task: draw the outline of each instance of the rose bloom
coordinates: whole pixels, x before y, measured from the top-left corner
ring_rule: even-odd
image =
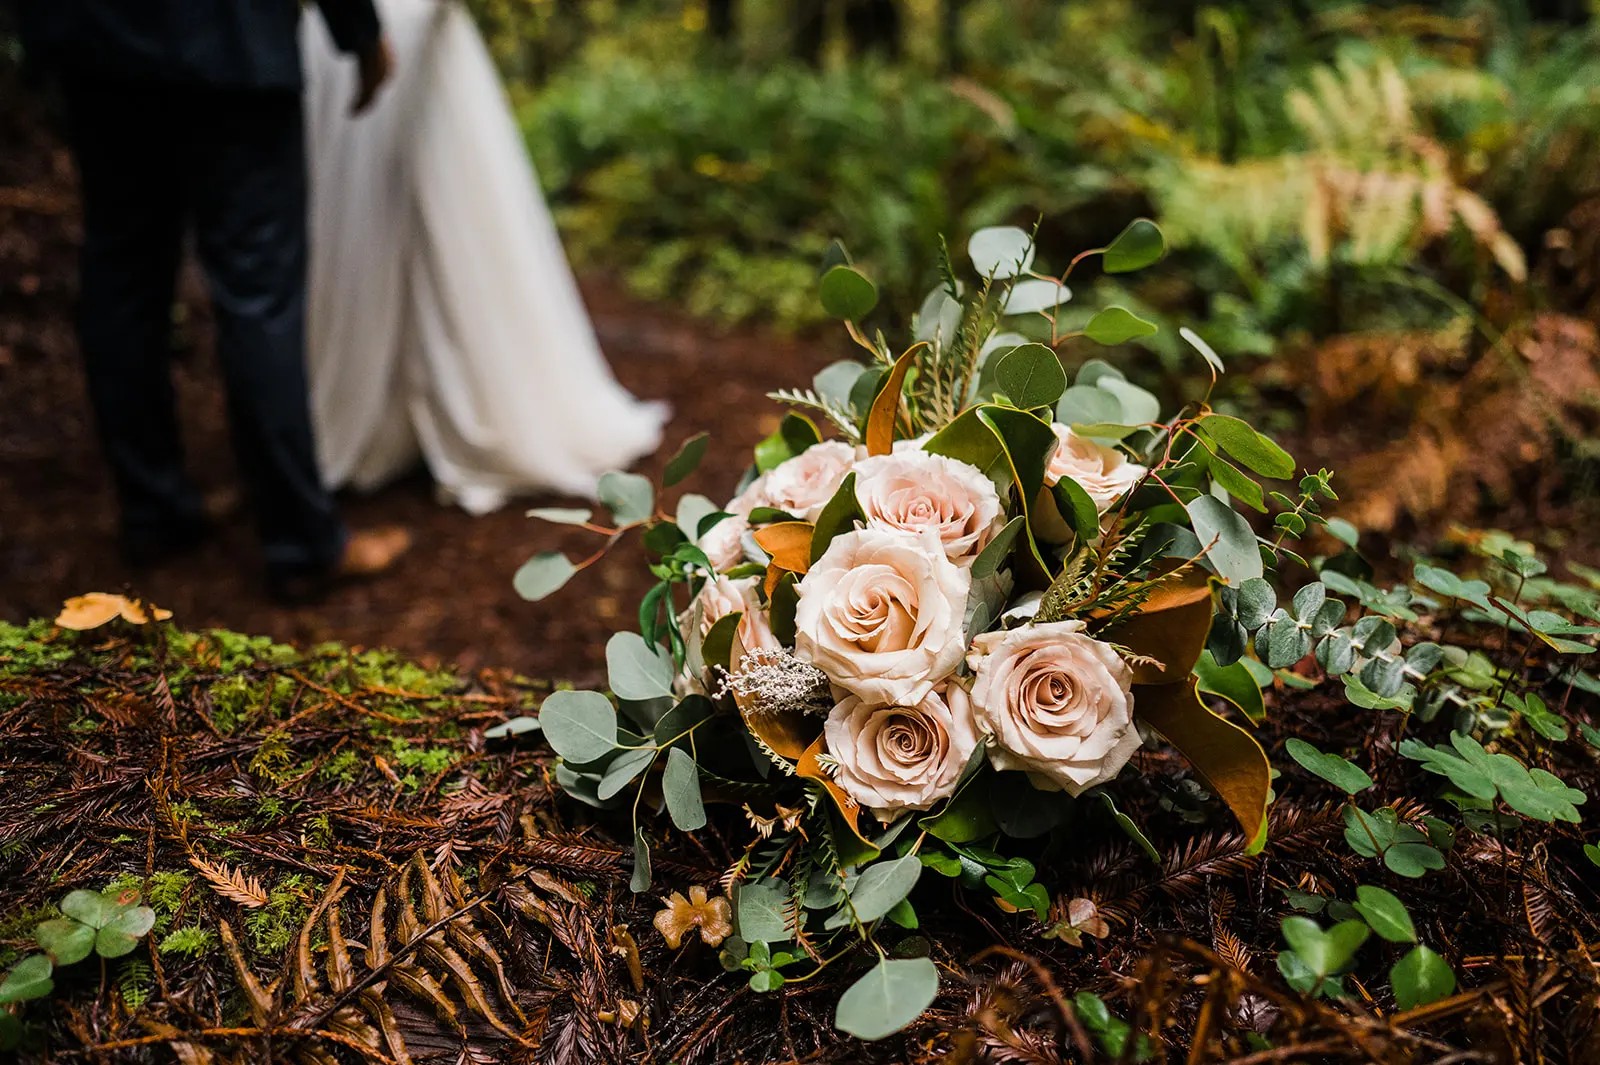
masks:
[[[1101,513],[1106,512],[1142,478],[1147,471],[1145,467],[1129,460],[1118,450],[1078,436],[1066,425],[1056,422],[1052,427],[1057,438],[1057,446],[1046,469],[1045,483],[1052,486],[1065,476],[1077,482],[1094,502]]]
[[[989,757],[997,768],[1025,770],[1035,785],[1046,790],[1064,790],[1073,795],[1116,776],[1142,742],[1132,719],[1131,669],[1110,645],[1085,635],[1081,621],[1062,621],[984,633],[975,638],[968,660],[975,672],[969,696],[979,730],[993,738]],[[961,714],[960,702],[968,695],[952,684],[947,695],[954,713]]]
[[[821,669],[835,685],[873,705],[915,706],[959,666],[964,650],[963,621],[970,584],[969,572],[950,562],[936,532],[930,528],[918,533],[870,527],[837,536],[798,585],[796,655]]]
[[[757,482],[760,486],[757,506],[765,505],[784,511],[801,520],[814,522],[831,499],[850,470],[855,457],[855,447],[840,441],[826,441],[814,445],[774,467]]]
[[[765,477],[756,479],[723,508],[729,516],[719,521],[698,538],[697,544],[708,557],[714,570],[720,572],[731,568],[746,560],[743,535],[750,530],[748,516],[757,505],[765,505]]]
[[[949,559],[959,564],[969,564],[1005,523],[1004,509],[992,482],[977,467],[947,457],[914,450],[867,458],[856,464],[856,496],[869,525],[917,532],[927,527],[937,534]]]
[[[839,766],[833,778],[845,792],[887,822],[906,810],[924,810],[953,793],[965,764],[979,741],[970,713],[955,714],[939,692],[931,692],[916,706],[873,706],[852,695],[837,704],[824,724],[827,751]]]
[[[738,635],[746,650],[768,649],[777,650],[782,646],[771,630],[766,610],[759,598],[760,577],[753,576],[736,580],[720,575],[707,581],[679,621],[703,641],[717,621],[731,613],[743,613],[737,628]]]

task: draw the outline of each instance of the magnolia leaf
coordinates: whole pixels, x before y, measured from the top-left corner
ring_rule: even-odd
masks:
[[[791,897],[786,885],[777,880],[763,880],[743,883],[737,886],[733,895],[738,937],[748,942],[777,943],[790,941],[793,937],[789,927],[788,916],[791,904]]]
[[[743,618],[743,612],[733,612],[718,619],[707,632],[702,642],[701,653],[705,667],[719,667],[726,670],[731,670],[735,664],[732,660],[733,639]]]
[[[770,558],[765,588],[769,598],[779,577],[786,571],[804,575],[809,569],[815,528],[811,523],[798,521],[784,521],[765,526],[752,534],[757,544]]]
[[[1209,580],[1204,572],[1190,566],[1162,579],[1149,596],[1132,614],[1109,628],[1101,637],[1151,661],[1133,663],[1134,684],[1142,685],[1176,684],[1187,679],[1204,650],[1212,619],[1212,602]]]
[[[578,570],[563,553],[550,551],[536,554],[519,568],[513,578],[513,588],[523,600],[536,601],[543,599],[563,587]]]
[[[1266,718],[1266,710],[1261,689],[1251,671],[1242,659],[1221,667],[1209,650],[1203,652],[1196,661],[1194,671],[1200,691],[1221,697],[1236,707],[1252,724],[1258,724]]]
[[[614,521],[621,527],[643,522],[651,516],[654,500],[654,489],[649,479],[641,475],[618,471],[610,471],[600,476],[597,487],[599,501],[611,511]]]
[[[1413,921],[1402,901],[1392,893],[1383,888],[1369,885],[1362,885],[1357,887],[1357,901],[1353,907],[1377,934],[1387,941],[1399,943],[1416,942],[1417,935]]]
[[[902,1029],[911,1023],[933,1003],[938,991],[938,974],[934,963],[927,958],[893,959],[886,957],[845,991],[837,1006],[835,1024],[840,1030],[865,1040],[881,1039]]]
[[[1099,533],[1099,509],[1083,487],[1073,478],[1064,476],[1050,488],[1051,496],[1060,514],[1076,535],[1085,542],[1093,541]]]
[[[1084,335],[1102,345],[1113,346],[1125,343],[1131,340],[1151,335],[1157,332],[1157,326],[1119,305],[1113,305],[1096,313],[1083,328]]]
[[[1212,713],[1199,699],[1193,682],[1182,684],[1139,685],[1134,691],[1136,716],[1161,733],[1194,767],[1212,791],[1230,808],[1248,837],[1255,839],[1263,827],[1270,786],[1270,765],[1262,748],[1246,731]]]
[[[869,455],[885,455],[891,453],[902,391],[906,376],[910,369],[917,351],[923,345],[919,343],[903,353],[895,363],[885,383],[872,402],[867,422],[864,440]]]
[[[879,848],[862,833],[859,825],[861,809],[860,804],[837,784],[821,764],[820,757],[824,750],[825,738],[818,734],[814,741],[803,750],[796,766],[797,775],[816,782],[821,785],[829,797],[840,819],[864,852],[875,857]],[[767,718],[774,715],[761,715]]]
[[[1102,263],[1104,271],[1111,274],[1132,272],[1154,264],[1164,256],[1166,248],[1164,237],[1158,226],[1149,219],[1139,218],[1129,224],[1104,251]]]
[[[871,311],[878,302],[877,290],[871,281],[854,269],[845,265],[835,265],[824,274],[819,285],[819,295],[823,308],[831,317],[851,321],[858,321]]]
[[[693,758],[679,746],[669,749],[667,762],[662,778],[663,797],[674,826],[683,831],[695,831],[704,827],[707,821],[702,798],[698,769]]]
[[[592,691],[556,691],[546,698],[540,709],[539,722],[546,740],[554,751],[567,761],[580,764],[592,762],[611,752],[617,746],[617,720],[615,708],[605,695]]]
[[[968,253],[978,274],[982,277],[1004,280],[1025,272],[1031,267],[1035,254],[1034,239],[1025,231],[1015,226],[985,227],[975,232],[969,240]]]
[[[669,487],[677,484],[694,472],[700,464],[707,450],[710,435],[704,431],[688,438],[668,462],[663,473],[663,485]],[[684,530],[686,534],[692,536],[694,530]]]
[[[1067,286],[1054,279],[1040,279],[1030,278],[1017,281],[1006,295],[1001,313],[1005,315],[1016,315],[1049,311],[1071,299],[1071,291]]]
[[[1252,578],[1261,578],[1264,572],[1255,534],[1246,521],[1225,503],[1204,492],[1185,505],[1196,536],[1205,549],[1205,554],[1225,582],[1236,585]]]
[[[14,966],[0,983],[0,1004],[38,999],[49,995],[55,986],[51,977],[53,966],[49,958],[41,953],[24,958]]]
[[[1451,994],[1457,985],[1455,975],[1443,958],[1427,947],[1418,945],[1401,958],[1391,969],[1390,978],[1397,1004],[1401,1010],[1407,1010],[1439,1000]]]
[[[865,522],[865,517],[855,493],[856,473],[852,471],[847,474],[833,496],[818,515],[809,548],[809,562],[814,563],[821,557],[836,536],[853,530],[857,522]]]
[[[874,863],[847,885],[849,901],[825,921],[825,928],[831,930],[859,924],[868,924],[882,917],[907,897],[916,884],[923,867],[920,859],[914,854],[897,859]]]
[[[981,551],[973,563],[970,572],[974,580],[981,580],[993,576],[1002,566],[1024,524],[1024,518],[1018,516],[1011,519],[990,541]]]
[[[638,634],[630,632],[619,632],[612,635],[606,646],[606,659],[609,683],[612,691],[620,698],[633,701],[643,701],[672,696],[673,667],[672,660]]]
[[[1061,397],[1067,386],[1066,374],[1055,351],[1041,344],[1026,344],[1014,348],[1000,356],[995,368],[995,375],[998,386],[1016,406],[1025,409],[1054,405]]]

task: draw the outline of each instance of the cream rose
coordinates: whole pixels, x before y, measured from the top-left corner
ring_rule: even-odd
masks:
[[[707,581],[680,620],[701,641],[718,621],[731,613],[743,614],[736,630],[746,651],[761,649],[779,649],[781,645],[771,629],[767,613],[759,598],[760,578],[754,576],[736,580],[723,576],[717,576]]]
[[[855,450],[851,445],[838,441],[826,441],[814,445],[779,464],[760,479],[759,499],[756,504],[778,508],[803,521],[815,521],[824,507],[837,491],[854,462]]]
[[[697,544],[709,559],[714,570],[719,572],[732,568],[745,560],[746,555],[743,538],[750,528],[747,518],[756,505],[765,505],[765,477],[756,479],[723,508],[729,516],[720,520],[697,539]]]
[[[1069,477],[1080,485],[1094,502],[1101,513],[1106,512],[1142,478],[1147,471],[1145,467],[1129,460],[1118,450],[1078,436],[1066,425],[1056,422],[1052,427],[1057,438],[1057,446],[1046,469],[1045,483],[1052,486],[1064,477]]]
[[[1131,669],[1110,645],[1085,635],[1082,622],[1066,621],[1031,625],[1007,631],[986,632],[975,638],[968,660],[975,673],[970,692],[972,711],[980,731],[993,738],[989,756],[996,768],[1025,770],[1037,786],[1074,795],[1114,777],[1141,743],[1132,719]],[[953,684],[947,696],[955,713],[966,694]]]
[[[912,450],[867,458],[856,464],[856,496],[869,525],[917,532],[925,528],[934,530],[942,543],[946,554],[956,564],[969,564],[1005,523],[1004,509],[992,482],[978,468],[948,457]]]
[[[970,585],[969,573],[949,561],[934,529],[916,533],[871,527],[839,535],[798,584],[796,655],[821,669],[835,685],[871,704],[915,706],[959,665],[964,651],[963,619]]]
[[[969,712],[956,715],[939,692],[931,692],[916,706],[873,706],[852,695],[837,704],[823,725],[828,753],[839,765],[834,779],[844,791],[886,822],[906,810],[925,810],[954,791],[962,771],[979,740]]]

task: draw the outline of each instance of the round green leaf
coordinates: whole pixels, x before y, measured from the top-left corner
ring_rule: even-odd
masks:
[[[1357,888],[1357,901],[1353,907],[1379,936],[1391,942],[1415,942],[1417,937],[1413,922],[1401,900],[1392,893],[1383,888],[1369,885],[1362,885]]]
[[[934,963],[927,958],[899,959],[884,958],[845,992],[838,1004],[835,1023],[840,1030],[865,1040],[877,1040],[897,1032],[911,1023],[931,1005],[937,995],[938,975]]]
[[[519,568],[513,579],[514,590],[525,600],[538,601],[560,589],[577,572],[576,568],[564,554],[552,551],[536,554]]]
[[[1108,273],[1123,273],[1138,270],[1153,264],[1161,259],[1165,252],[1164,236],[1157,225],[1149,219],[1139,218],[1130,223],[1106,249],[1103,256],[1103,269]]]
[[[1393,966],[1390,975],[1397,1005],[1403,1010],[1431,1003],[1452,994],[1456,986],[1456,976],[1443,958],[1426,946],[1417,945]]]
[[[0,1004],[38,999],[46,996],[55,988],[51,977],[53,966],[49,958],[42,954],[36,954],[25,958],[14,966],[0,983]]]
[[[679,746],[669,749],[667,762],[662,779],[663,797],[674,825],[682,831],[695,831],[705,826],[706,819],[697,766],[693,758]]]
[[[738,936],[748,942],[787,942],[793,938],[788,926],[788,914],[790,906],[790,894],[778,881],[765,880],[738,885],[735,894],[735,908]]]
[[[873,283],[851,267],[844,265],[836,265],[827,271],[820,282],[819,294],[824,310],[832,317],[856,322],[867,314],[877,305],[878,295]]]
[[[1367,925],[1359,920],[1343,921],[1324,932],[1310,917],[1293,916],[1283,920],[1282,929],[1286,940],[1297,956],[1320,978],[1335,975],[1350,962],[1355,952],[1370,934]]]
[[[985,227],[974,233],[969,242],[968,252],[979,276],[1006,279],[1027,271],[1033,262],[1035,251],[1033,239],[1026,231],[1014,226]]]
[[[1286,743],[1287,753],[1302,767],[1348,794],[1355,794],[1373,786],[1373,780],[1364,770],[1340,756],[1322,752],[1312,745],[1297,738],[1290,738]]]
[[[1017,407],[1028,408],[1052,406],[1060,399],[1067,387],[1066,375],[1055,352],[1043,344],[1027,344],[1011,349],[999,358],[995,371],[997,385]]]
[[[609,471],[599,478],[597,492],[600,502],[611,511],[614,521],[620,526],[633,525],[647,520],[651,515],[654,503],[654,488],[649,479],[641,475],[618,471]]]
[[[1118,396],[1107,390],[1094,385],[1076,384],[1066,390],[1057,405],[1056,420],[1071,426],[1103,424],[1121,422],[1124,406]]]
[[[1426,872],[1444,868],[1445,862],[1442,854],[1430,844],[1419,842],[1401,842],[1388,847],[1382,855],[1385,866],[1398,875],[1413,879],[1422,877]]]
[[[639,634],[620,631],[612,636],[605,647],[609,686],[619,698],[636,701],[672,696],[673,665],[670,658],[662,654]]]
[[[524,715],[515,717],[497,725],[487,728],[484,732],[485,739],[496,739],[507,738],[531,731],[537,731],[540,727],[537,718]]]
[[[1084,335],[1095,342],[1109,346],[1125,343],[1131,340],[1154,334],[1158,330],[1156,325],[1139,317],[1121,306],[1113,305],[1102,310],[1094,315],[1084,328]]]
[[[579,764],[594,761],[609,753],[617,744],[617,716],[610,699],[596,691],[559,691],[550,695],[542,705],[539,717],[540,725],[551,748],[564,759]]]
[[[39,946],[51,958],[55,965],[68,965],[83,960],[93,950],[97,931],[83,922],[72,918],[61,918],[43,922],[36,928],[35,937]]]

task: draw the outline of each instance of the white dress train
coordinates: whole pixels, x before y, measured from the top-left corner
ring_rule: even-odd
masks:
[[[466,11],[454,0],[378,0],[379,12],[396,54],[395,74],[367,114],[348,115],[356,77],[353,61],[337,54],[315,13],[303,20],[308,144],[312,190],[308,364],[320,462],[329,485],[371,489],[401,474],[422,455],[444,497],[477,514],[498,508],[514,494],[545,490],[592,497],[599,473],[626,465],[658,447],[666,408],[636,400],[615,381],[599,347],[491,59]]]

